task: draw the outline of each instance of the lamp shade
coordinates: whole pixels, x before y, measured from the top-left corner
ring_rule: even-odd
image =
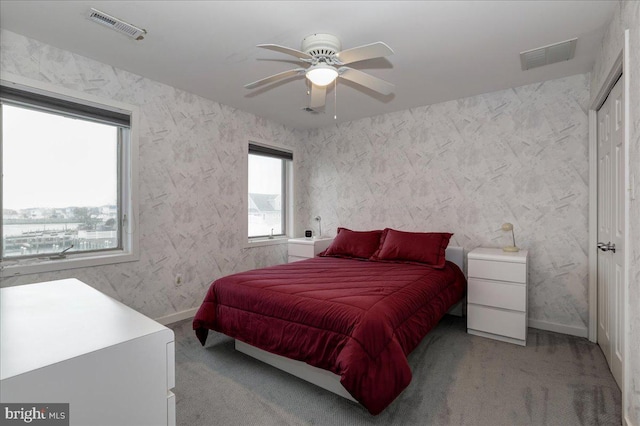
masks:
[[[324,63],[320,63],[314,66],[313,66],[307,70],[305,75],[314,85],[319,86],[325,86],[333,82],[338,76],[338,72],[335,68]]]
[[[509,223],[504,223],[502,226],[502,230],[505,231],[511,231],[515,228],[513,228],[513,224]]]

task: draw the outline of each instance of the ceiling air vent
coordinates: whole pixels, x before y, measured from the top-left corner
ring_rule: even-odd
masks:
[[[534,49],[520,53],[522,70],[526,70],[558,62],[570,60],[574,57],[577,42],[577,38]]]
[[[128,36],[136,40],[142,40],[147,31],[135,26],[121,20],[96,9],[91,8],[87,16],[91,20],[108,27],[115,31]]]

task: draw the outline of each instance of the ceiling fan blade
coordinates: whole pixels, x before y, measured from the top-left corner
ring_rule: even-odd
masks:
[[[272,44],[261,44],[256,46],[258,47],[290,55],[300,59],[311,59],[312,57],[311,55],[295,49],[283,46]]]
[[[349,67],[340,67],[338,70],[339,76],[345,79],[368,88],[384,95],[388,95],[392,93],[395,87],[394,85],[390,83],[366,73]]]
[[[248,89],[252,89],[257,87],[263,85],[271,83],[287,78],[299,75],[304,74],[305,69],[301,68],[297,68],[291,70],[285,71],[262,79],[245,85],[244,87]]]
[[[347,64],[359,61],[392,55],[394,52],[388,45],[383,42],[377,42],[360,46],[342,51],[336,54],[338,58],[343,64]]]
[[[309,107],[313,109],[320,108],[324,106],[326,101],[326,86],[318,86],[312,84],[311,92],[310,101]]]

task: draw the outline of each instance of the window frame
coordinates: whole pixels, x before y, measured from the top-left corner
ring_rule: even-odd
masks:
[[[26,92],[17,93],[12,89],[3,85],[0,106],[3,110],[5,106],[17,108],[44,114],[72,119],[75,124],[75,119],[84,121],[109,125],[115,129],[116,167],[115,173],[117,177],[116,188],[116,202],[118,210],[117,245],[109,248],[97,248],[66,252],[65,256],[90,253],[105,253],[111,251],[122,250],[123,245],[122,218],[123,202],[122,195],[122,150],[130,129],[130,117],[126,115],[126,121],[122,116],[117,120],[112,120],[107,116],[99,116],[99,110],[93,109],[87,115],[81,112],[85,105],[71,105],[67,103],[60,109],[56,109],[59,99],[47,97],[46,99],[37,98]],[[26,255],[13,255],[4,257],[3,261],[17,261],[58,255],[64,249],[72,247],[60,246],[58,250]],[[4,185],[4,174],[0,178],[0,185]],[[1,245],[0,248],[0,256],[4,256]],[[0,234],[3,229],[0,225]],[[2,115],[4,119],[4,110]]]
[[[286,243],[293,234],[293,222],[294,180],[294,162],[296,157],[295,150],[290,147],[281,146],[255,138],[251,138],[245,146],[245,168],[243,177],[244,179],[244,204],[243,237],[245,241],[245,247],[252,247]],[[271,151],[275,153],[280,152],[292,156],[283,161],[283,180],[282,185],[283,197],[282,207],[283,217],[283,233],[275,235],[271,238],[268,236],[256,236],[250,237],[248,233],[248,217],[249,199],[248,182],[249,164],[250,146],[261,147],[267,152]],[[280,158],[276,155],[271,156],[275,158]]]
[[[138,135],[139,109],[135,106],[56,86],[48,83],[31,80],[20,76],[3,73],[0,83],[4,86],[94,108],[129,115],[129,132],[120,131],[119,164],[119,186],[118,190],[121,206],[119,224],[121,235],[120,248],[114,248],[102,251],[69,252],[64,259],[51,259],[49,254],[38,257],[23,257],[15,259],[3,259],[0,254],[0,277],[6,278],[14,276],[33,274],[135,261],[139,260],[138,205]],[[0,150],[0,169],[2,165],[2,150]],[[0,235],[2,235],[2,221],[0,221]],[[3,201],[0,196],[0,210]]]

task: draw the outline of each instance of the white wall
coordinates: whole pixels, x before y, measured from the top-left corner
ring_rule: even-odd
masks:
[[[470,250],[478,246],[500,246],[509,244],[510,236],[499,229],[503,222],[514,223],[517,245],[530,250],[530,271],[529,304],[531,325],[549,328],[560,326],[564,331],[586,336],[588,320],[588,254],[588,127],[589,75],[585,74],[384,115],[307,132],[298,139],[305,140],[302,169],[308,170],[305,196],[298,201],[300,227],[316,226],[313,221],[302,219],[322,215],[325,230],[333,235],[338,225],[360,230],[389,227],[417,231],[452,231],[452,243]]]
[[[629,74],[630,82],[629,92],[630,113],[628,118],[630,130],[629,162],[631,175],[635,176],[636,186],[640,185],[640,2],[636,1],[617,2],[616,10],[603,39],[602,48],[597,58],[592,75],[591,88],[591,98],[595,99],[623,46],[625,29],[630,29],[630,68],[623,71]],[[629,321],[628,332],[626,336],[630,356],[626,360],[630,381],[627,387],[627,410],[624,414],[629,425],[640,425],[640,219],[640,190],[635,189],[636,199],[630,202],[630,239],[629,243],[630,253],[628,300]]]
[[[154,81],[150,80],[7,31],[3,29],[0,34],[1,73],[10,73],[138,106],[141,112],[140,131],[140,200],[139,225],[141,256],[138,262],[3,279],[2,286],[74,277],[83,281],[153,318],[157,318],[199,306],[211,281],[225,274],[285,262],[286,246],[244,249],[243,222],[246,218],[241,196],[245,193],[242,163],[247,160],[243,152],[250,137],[293,147],[295,143],[292,132],[280,125]],[[182,273],[184,282],[180,287],[174,286],[174,275]]]

